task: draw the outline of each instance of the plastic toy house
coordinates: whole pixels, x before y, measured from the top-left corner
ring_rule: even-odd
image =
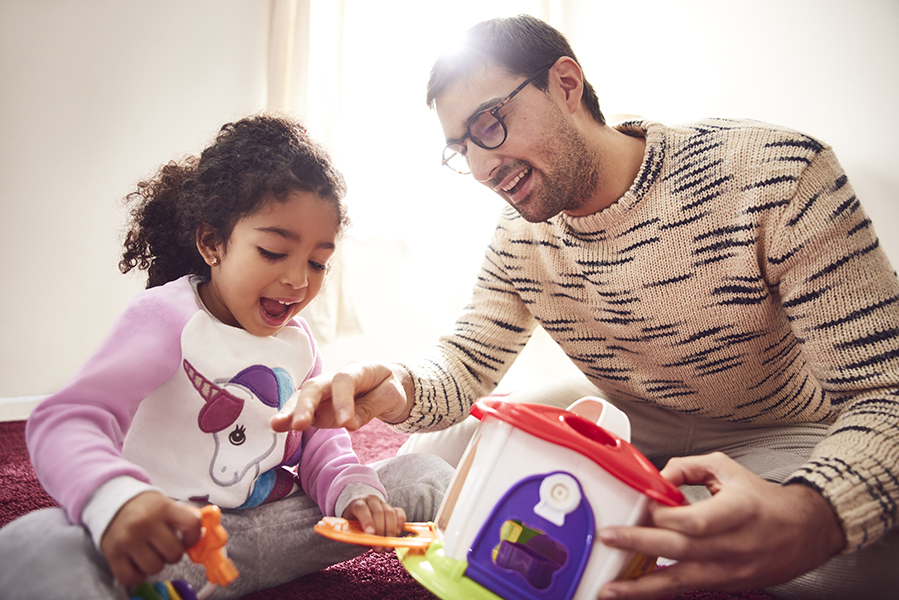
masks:
[[[593,397],[581,400],[565,410],[540,405],[511,403],[488,397],[477,402],[471,413],[482,421],[461,461],[434,526],[434,538],[425,552],[402,548],[398,551],[405,566],[415,578],[443,599],[494,598],[540,600],[595,599],[603,584],[613,579],[637,576],[654,566],[655,560],[609,548],[598,541],[597,532],[606,525],[639,525],[645,518],[649,500],[675,506],[685,501],[679,490],[661,477],[653,465],[629,443],[629,424],[623,414],[611,405]]]

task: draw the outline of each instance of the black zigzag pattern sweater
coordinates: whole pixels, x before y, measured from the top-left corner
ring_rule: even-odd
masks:
[[[758,424],[823,422],[832,426],[805,466],[791,477],[819,489],[837,510],[847,536],[847,552],[872,542],[896,523],[899,498],[899,281],[831,148],[799,132],[751,121],[709,120],[672,129],[652,122],[628,122],[619,129],[647,139],[644,162],[634,185],[615,204],[597,214],[574,219],[561,214],[544,223],[529,224],[510,208],[504,210],[480,272],[473,297],[452,332],[426,353],[404,363],[416,384],[417,405],[403,428],[410,431],[445,427],[465,416],[471,403],[495,387],[539,323],[607,397],[654,403],[693,415]]]

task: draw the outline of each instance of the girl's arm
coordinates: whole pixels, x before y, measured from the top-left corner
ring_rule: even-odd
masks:
[[[303,453],[298,468],[300,483],[306,494],[316,502],[326,516],[342,515],[352,500],[375,494],[386,500],[387,494],[376,473],[370,466],[360,464],[357,456],[353,451],[349,434],[344,429],[322,429],[310,428],[303,432]]]
[[[326,516],[344,515],[346,511],[354,512],[350,506],[353,501],[373,496],[379,501],[371,500],[377,505],[378,501],[386,503],[387,494],[376,473],[371,467],[361,464],[352,448],[350,436],[344,429],[320,429],[312,427],[302,432],[301,455],[297,470],[301,486],[307,495],[316,502]],[[297,324],[305,330],[312,345],[314,359],[312,367],[305,380],[321,375],[323,368],[322,359],[307,323],[298,317]],[[367,502],[357,503],[353,506],[363,515],[363,504],[371,504]]]
[[[147,484],[151,483],[145,471],[122,457],[122,444],[140,401],[176,373],[181,358],[180,331],[197,308],[194,293],[185,279],[152,289],[138,295],[119,318],[98,351],[62,388],[39,405],[29,418],[26,428],[26,440],[35,470],[44,488],[65,510],[71,523],[81,523],[83,509],[96,490],[113,478],[125,476]]]

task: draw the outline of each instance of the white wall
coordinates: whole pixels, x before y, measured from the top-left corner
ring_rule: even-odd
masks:
[[[585,0],[458,0],[452,4],[393,0],[346,0],[345,71],[371,74],[363,86],[346,82],[335,155],[348,180],[355,231],[344,247],[349,286],[364,332],[324,346],[326,361],[333,368],[354,357],[388,359],[413,352],[445,330],[468,294],[472,277],[501,201],[472,183],[434,165],[442,147],[437,119],[424,105],[424,91],[439,25],[468,25],[487,17],[529,12],[548,19],[568,34],[607,114],[634,113],[665,122],[681,122],[705,116],[750,117],[791,126],[825,139],[836,149],[894,264],[898,266],[899,176],[892,143],[899,132],[899,4],[893,0],[621,0],[617,2]],[[0,398],[51,393],[90,355],[128,299],[143,286],[140,278],[120,275],[116,269],[124,214],[119,201],[136,182],[165,160],[201,149],[221,123],[265,106],[268,0],[0,0]],[[515,368],[518,385],[568,366],[564,357],[533,348]],[[412,143],[396,134],[397,128],[424,131],[424,141]]]
[[[121,276],[117,269],[124,212],[121,201],[135,183],[165,161],[202,149],[223,122],[264,107],[269,2],[240,0],[163,0],[124,2],[109,0],[2,0],[0,8],[0,292],[0,398],[44,394],[54,391],[95,349],[126,301],[144,285],[140,277]]]
[[[637,113],[664,122],[683,122],[709,116],[746,117],[794,127],[833,145],[895,266],[899,267],[899,164],[895,147],[899,123],[899,4],[894,0],[638,0],[626,2],[593,2],[577,1],[579,12],[562,27],[569,32],[587,73],[591,75],[605,112]]]

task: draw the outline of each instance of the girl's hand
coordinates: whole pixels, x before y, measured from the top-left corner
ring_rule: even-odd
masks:
[[[334,373],[320,375],[306,381],[298,392],[294,393],[279,413],[272,418],[271,425],[275,431],[304,430],[311,426],[319,428],[345,428],[354,432],[375,417],[391,423],[401,422],[408,416],[411,409],[409,398],[414,399],[414,387],[398,370],[394,371],[389,365],[379,363],[353,362]]]
[[[124,586],[135,586],[162,570],[165,564],[175,564],[181,559],[185,551],[199,541],[201,534],[201,518],[199,510],[191,506],[178,503],[158,492],[148,491],[137,495],[122,506],[108,526],[101,539],[100,548],[107,560],[115,578]]]
[[[406,514],[402,508],[389,505],[377,495],[370,495],[354,500],[347,506],[342,516],[345,520],[357,520],[365,533],[388,537],[396,537],[401,535],[406,521]]]
[[[763,480],[723,454],[716,454],[672,459],[660,473],[675,485],[704,484],[712,494],[712,498],[687,506],[673,508],[653,503],[650,508],[652,527],[609,527],[600,531],[600,538],[606,545],[676,560],[677,564],[649,573],[634,580],[609,582],[600,592],[600,598],[638,600],[700,589],[732,591],[760,588],[786,582],[817,567],[842,549],[845,543],[839,522],[828,502],[815,490],[800,484],[781,486]]]

